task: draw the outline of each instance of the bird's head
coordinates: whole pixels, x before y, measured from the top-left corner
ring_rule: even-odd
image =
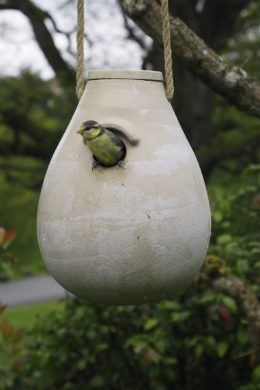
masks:
[[[102,130],[102,129],[99,123],[93,120],[87,120],[89,121],[84,121],[81,125],[79,131],[78,129],[77,133],[82,135],[84,139],[90,139],[94,138],[99,135]]]

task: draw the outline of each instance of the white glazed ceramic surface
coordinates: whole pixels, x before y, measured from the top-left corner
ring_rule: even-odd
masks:
[[[161,73],[148,71],[89,71],[89,80],[74,115],[53,156],[44,180],[38,208],[38,238],[42,256],[50,272],[59,283],[72,293],[91,301],[109,304],[136,304],[155,301],[170,297],[189,282],[199,270],[206,254],[210,235],[210,212],[206,190],[198,163],[169,103],[166,98]],[[84,120],[93,120],[119,129],[127,148],[127,154],[124,162],[125,169],[119,167],[105,168],[100,166],[92,171],[92,155],[76,132]]]

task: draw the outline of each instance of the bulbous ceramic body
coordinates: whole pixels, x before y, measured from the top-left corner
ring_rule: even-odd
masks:
[[[210,234],[210,210],[204,183],[198,163],[169,103],[166,98],[161,73],[146,71],[91,71],[89,75],[88,83],[74,115],[51,160],[43,185],[38,208],[38,239],[42,256],[50,272],[61,285],[74,294],[92,301],[108,304],[136,304],[155,301],[170,297],[189,282],[199,270],[207,251]],[[119,130],[127,148],[127,154],[124,161],[125,169],[118,166],[107,168],[99,166],[92,171],[93,156],[76,132],[84,120],[95,120],[108,127]]]

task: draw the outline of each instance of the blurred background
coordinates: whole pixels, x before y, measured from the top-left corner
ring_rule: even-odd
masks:
[[[34,332],[30,346],[24,347],[23,332],[16,332],[16,326],[28,327],[33,321],[34,312],[45,313],[44,307],[23,311],[5,311],[3,318],[9,325],[0,325],[0,335],[7,337],[3,348],[0,371],[4,379],[0,388],[33,389],[81,389],[86,388],[127,389],[191,389],[200,388],[253,390],[260,389],[260,365],[259,361],[260,333],[259,283],[260,277],[260,123],[258,118],[243,113],[216,94],[187,70],[181,62],[173,57],[173,71],[175,86],[173,107],[184,131],[197,157],[206,183],[211,205],[213,226],[207,266],[204,270],[204,277],[199,277],[174,301],[165,302],[155,307],[119,309],[113,308],[103,309],[78,302],[65,309],[65,304],[46,306],[47,313],[55,306],[56,323],[63,331],[57,336],[57,328],[51,328],[50,318]],[[52,155],[69,122],[77,104],[75,91],[76,43],[76,0],[0,0],[0,258],[1,284],[47,273],[39,252],[36,234],[36,217],[38,200],[43,178]],[[181,19],[227,62],[242,68],[251,76],[260,80],[259,58],[260,54],[260,1],[228,0],[215,2],[208,0],[169,0],[170,12]],[[164,71],[163,51],[128,18],[117,0],[87,0],[85,8],[85,78],[89,69],[148,69]],[[72,337],[72,327],[68,329],[68,318],[73,318],[74,329],[86,320],[85,327],[91,330],[74,340],[56,357],[63,375],[52,372],[49,362],[51,354]],[[238,278],[248,301],[227,288],[215,288],[212,277]],[[102,359],[101,352],[111,348],[116,353],[123,354],[122,362],[112,360],[110,369]],[[30,363],[27,374],[31,375],[32,382],[26,382],[23,375],[25,357]],[[72,369],[68,369],[71,349],[78,364]],[[56,335],[48,345],[43,344],[47,333]],[[83,341],[92,347],[77,354]],[[255,304],[249,313],[245,308],[249,301]],[[186,321],[189,317],[193,330],[188,329]],[[46,380],[36,384],[37,376]],[[32,355],[38,347],[41,355]],[[114,331],[116,327],[120,328],[120,335]],[[71,372],[71,378],[64,373]]]

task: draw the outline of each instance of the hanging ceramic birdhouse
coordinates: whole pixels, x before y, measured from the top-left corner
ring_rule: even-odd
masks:
[[[89,71],[88,83],[72,119],[54,154],[47,171],[41,193],[38,210],[38,237],[41,253],[49,271],[62,286],[73,294],[91,301],[107,304],[137,304],[157,301],[171,297],[191,280],[201,267],[208,247],[210,232],[210,211],[206,190],[199,166],[192,150],[165,95],[162,73],[152,71],[100,71]],[[113,164],[106,163],[113,153]],[[109,155],[108,160],[102,157],[107,150]]]

